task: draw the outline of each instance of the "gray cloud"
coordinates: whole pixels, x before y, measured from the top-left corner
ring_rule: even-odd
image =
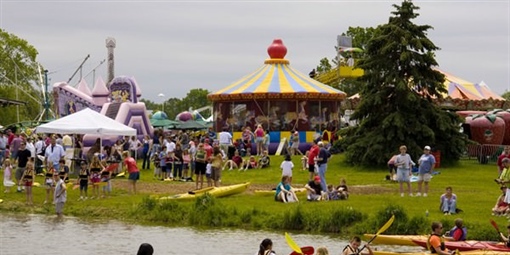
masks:
[[[183,97],[191,88],[202,88],[214,91],[222,88],[260,67],[267,56],[266,49],[274,38],[282,38],[288,49],[287,58],[296,69],[306,73],[318,64],[319,60],[324,57],[333,58],[336,35],[347,30],[349,26],[374,26],[388,22],[393,2],[400,5],[400,1],[276,2],[175,2],[169,1],[141,2],[92,2],[88,1],[8,2],[3,1],[0,16],[0,27],[25,39],[40,51],[39,61],[51,71],[57,71],[51,75],[52,82],[67,80],[88,53],[91,57],[84,66],[83,75],[89,72],[106,56],[105,39],[109,36],[116,38],[116,75],[127,75],[136,77],[145,98],[160,102],[157,94],[162,93],[169,97]],[[472,82],[485,81],[496,93],[501,93],[510,85],[509,18],[509,1],[476,2],[456,1],[414,1],[421,8],[416,23],[433,25],[434,30],[429,31],[429,36],[442,50],[437,53],[439,65],[442,69]],[[106,77],[106,64],[96,70],[96,76]],[[92,85],[92,74],[85,79]]]

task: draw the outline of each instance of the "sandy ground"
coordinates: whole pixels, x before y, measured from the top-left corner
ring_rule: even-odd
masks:
[[[168,181],[152,182],[148,183],[142,181],[137,183],[137,190],[142,193],[157,195],[164,195],[184,193],[195,189],[195,182]],[[393,191],[393,189],[388,187],[383,187],[375,185],[356,185],[354,186],[349,186],[349,192],[352,194],[365,194],[388,193]],[[250,193],[254,193],[255,190],[272,190],[276,185],[268,184],[251,184],[246,192]],[[118,178],[113,180],[113,187],[121,189],[128,190],[129,186],[129,182],[125,179]],[[304,185],[292,185],[296,188],[300,188]],[[222,183],[222,185],[230,185],[235,183]],[[207,187],[206,180],[203,187]]]

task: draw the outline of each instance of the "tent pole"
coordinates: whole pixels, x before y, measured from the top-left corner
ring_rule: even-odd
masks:
[[[261,112],[263,116],[267,119],[267,115],[265,114],[263,110],[255,99],[254,100],[254,101],[258,108]]]

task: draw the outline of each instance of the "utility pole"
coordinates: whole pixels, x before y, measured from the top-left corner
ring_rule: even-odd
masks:
[[[45,90],[44,92],[46,96],[45,95],[44,101],[45,99],[44,106],[45,120],[47,121],[49,120],[49,116],[48,116],[50,108],[49,104],[48,85],[48,70],[44,70],[45,82]]]

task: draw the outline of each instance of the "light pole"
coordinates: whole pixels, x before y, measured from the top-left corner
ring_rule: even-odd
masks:
[[[162,108],[162,112],[164,112],[165,100],[164,99],[165,95],[163,93],[159,93],[158,96],[159,97],[163,98]]]

